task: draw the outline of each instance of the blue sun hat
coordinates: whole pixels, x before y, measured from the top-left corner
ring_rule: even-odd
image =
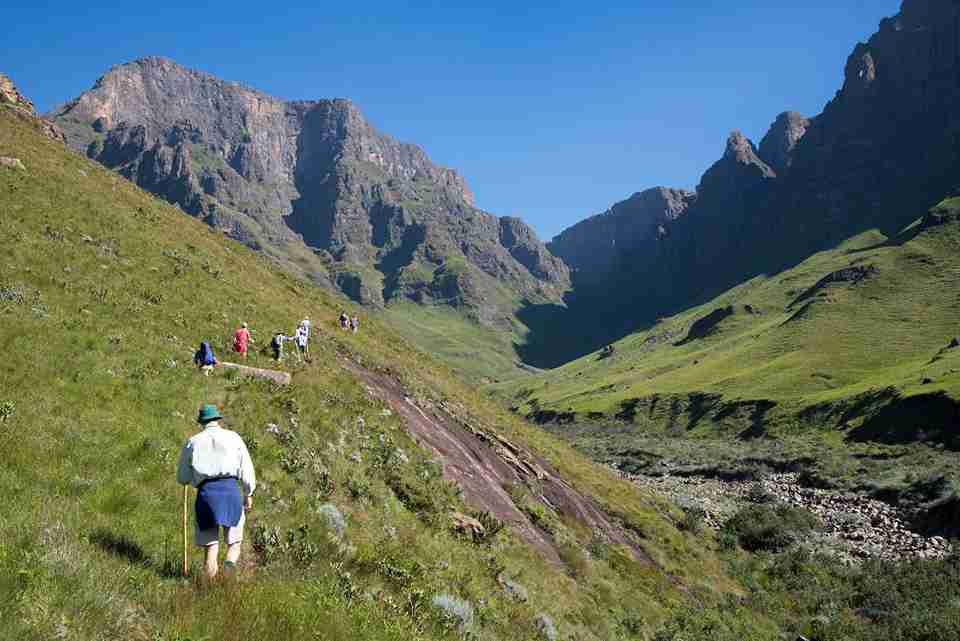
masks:
[[[200,408],[197,419],[197,423],[203,424],[215,420],[221,419],[223,418],[214,404],[205,404]]]

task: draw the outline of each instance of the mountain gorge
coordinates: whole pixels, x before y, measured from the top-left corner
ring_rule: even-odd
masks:
[[[556,302],[569,283],[567,267],[547,251],[530,228],[517,218],[499,218],[475,208],[468,184],[456,171],[435,165],[418,146],[402,143],[374,129],[350,100],[282,101],[255,90],[180,66],[169,59],[150,57],[112,68],[93,88],[52,113],[50,118],[64,130],[69,145],[220,230],[319,282],[335,286],[356,301],[379,306],[396,299],[452,305],[487,325],[509,324],[510,313],[524,300]]]

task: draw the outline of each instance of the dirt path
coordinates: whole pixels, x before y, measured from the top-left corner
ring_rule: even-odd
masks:
[[[371,394],[387,403],[405,420],[409,432],[420,444],[430,448],[442,462],[445,478],[456,483],[463,489],[465,501],[475,509],[487,511],[509,525],[526,541],[537,548],[546,558],[556,563],[561,563],[558,547],[550,535],[535,525],[515,504],[505,488],[518,483],[540,490],[539,500],[547,507],[586,526],[608,538],[612,543],[629,545],[637,558],[647,563],[655,564],[646,552],[603,512],[595,500],[582,494],[565,482],[547,462],[495,433],[464,426],[445,410],[434,408],[425,409],[407,395],[397,380],[389,376],[372,372],[345,358],[341,358],[341,365],[365,383]]]

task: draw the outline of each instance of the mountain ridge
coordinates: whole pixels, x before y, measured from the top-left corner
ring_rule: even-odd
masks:
[[[788,111],[777,116],[758,146],[736,131],[730,134],[723,156],[702,175],[695,198],[679,217],[665,223],[663,232],[618,249],[633,259],[589,273],[574,273],[575,289],[566,295],[567,309],[554,308],[554,317],[567,318],[566,325],[581,326],[596,318],[590,335],[579,347],[558,337],[564,333],[539,325],[540,343],[529,351],[528,360],[537,366],[554,366],[649,325],[659,318],[695,306],[759,274],[777,273],[818,252],[875,227],[890,237],[913,220],[918,202],[928,208],[959,187],[954,169],[960,162],[960,92],[955,81],[960,71],[960,6],[931,0],[904,0],[899,14],[882,20],[876,33],[854,47],[845,64],[843,85],[818,115],[810,118]],[[605,252],[609,242],[603,229],[579,225],[580,253]],[[558,242],[550,246],[564,260],[577,262],[570,249]],[[561,355],[548,349],[555,344],[569,346]]]
[[[379,306],[399,297],[425,303],[467,307],[480,322],[509,324],[512,310],[523,298],[557,300],[569,283],[565,265],[551,256],[530,228],[516,218],[503,221],[476,208],[467,181],[455,170],[434,164],[420,146],[401,142],[373,128],[353,102],[346,98],[284,101],[247,86],[182,66],[167,58],[153,56],[113,67],[88,91],[56,109],[51,117],[63,127],[70,145],[226,233],[321,282],[332,285],[358,301]]]

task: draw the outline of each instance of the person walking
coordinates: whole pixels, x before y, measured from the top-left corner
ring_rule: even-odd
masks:
[[[305,360],[309,355],[308,345],[309,337],[309,331],[307,327],[302,324],[296,329],[294,336],[294,340],[297,347],[299,356],[301,360]]]
[[[206,404],[199,409],[197,421],[203,430],[190,438],[181,450],[177,468],[177,482],[182,485],[191,485],[197,489],[195,508],[195,545],[205,548],[205,573],[208,578],[214,578],[218,572],[220,529],[224,530],[227,549],[224,572],[234,572],[240,556],[246,512],[252,509],[252,497],[256,487],[256,475],[248,450],[243,440],[237,433],[222,427],[219,421],[223,418],[215,405]]]
[[[203,341],[194,356],[194,362],[203,373],[209,377],[218,361],[217,360],[210,345],[207,341]]]
[[[292,337],[286,335],[281,331],[277,329],[271,341],[271,346],[274,358],[279,364],[282,360],[283,356],[283,349],[284,343],[292,339]]]
[[[248,349],[248,344],[253,342],[247,323],[243,322],[241,326],[234,334],[233,348],[235,352],[241,355],[243,359],[247,359]]]
[[[349,326],[349,318],[346,311],[342,311],[339,317],[339,320],[341,329],[347,330]]]
[[[358,316],[353,316],[350,321],[350,326],[352,333],[356,334],[358,330],[359,326],[359,320]]]

